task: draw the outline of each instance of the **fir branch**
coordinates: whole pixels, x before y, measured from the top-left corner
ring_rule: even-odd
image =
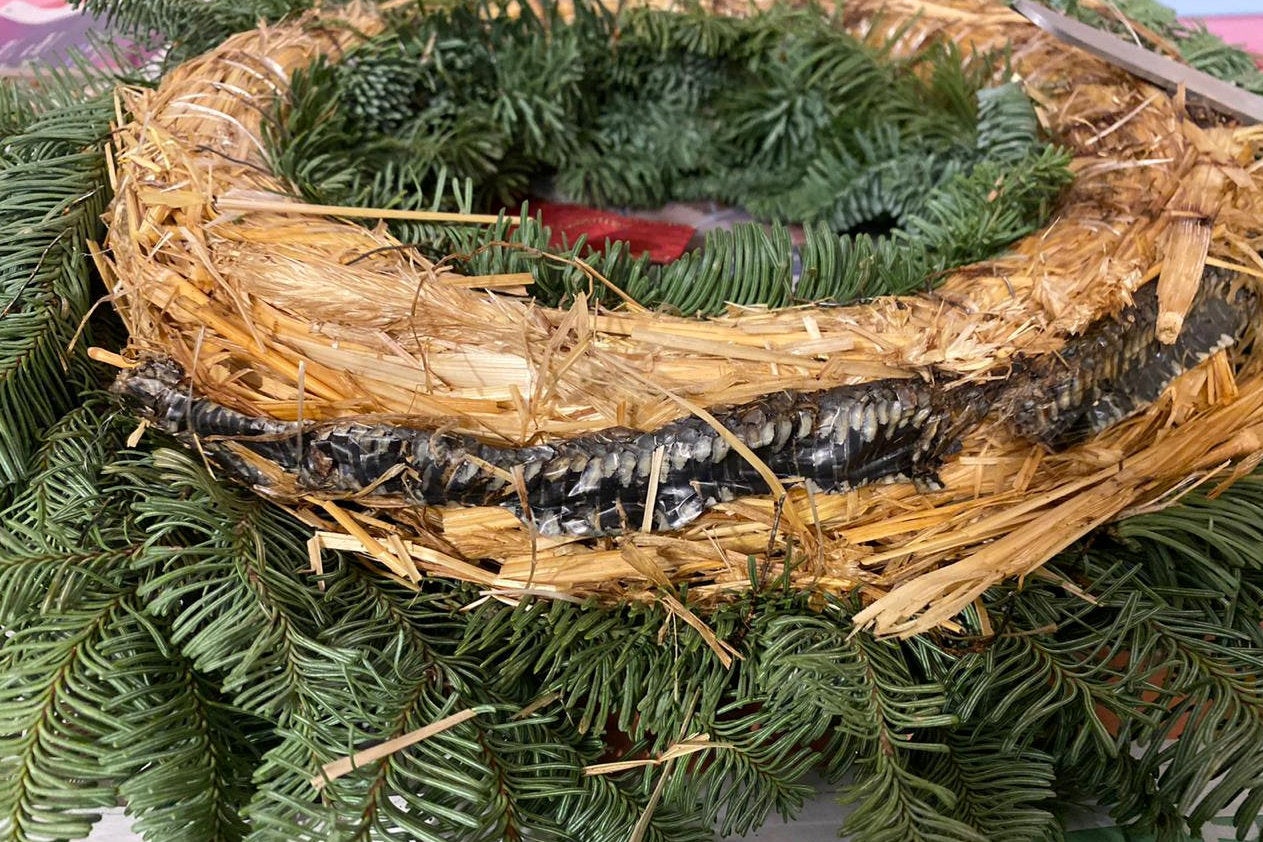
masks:
[[[1042,218],[1050,209],[1058,189],[1069,182],[1068,157],[1060,150],[1046,149],[1016,163],[1004,165],[991,161],[980,163],[967,173],[960,173],[947,181],[942,190],[931,194],[922,208],[908,219],[906,229],[909,239],[923,242],[940,270],[977,260],[998,250],[1006,244],[1034,230],[1033,220]]]
[[[581,794],[561,801],[556,824],[567,829],[570,838],[594,842],[626,842],[630,833],[648,810],[647,797],[639,783],[639,776],[629,775],[616,776],[600,775],[580,777]],[[656,804],[645,827],[644,842],[713,842],[716,833],[697,811],[687,806]]]
[[[216,700],[217,692],[180,657],[158,624],[144,617],[148,601],[141,595],[153,565],[132,507],[135,498],[115,464],[126,426],[98,399],[90,399],[50,431],[38,457],[31,492],[4,514],[9,533],[0,537],[5,547],[0,575],[8,584],[2,621],[10,634],[3,647],[7,691],[25,694],[30,705],[45,700],[40,722],[5,725],[6,741],[24,746],[14,758],[16,788],[27,780],[44,782],[25,793],[5,793],[14,823],[11,839],[77,838],[86,832],[91,817],[80,817],[78,825],[45,826],[42,814],[93,798],[95,808],[114,804],[116,787],[140,818],[136,826],[151,838],[234,839],[242,834],[238,814],[254,765],[251,741],[240,733],[237,713]],[[97,765],[89,770],[78,752],[86,752]],[[42,681],[54,682],[42,693],[31,692]],[[13,716],[28,715],[20,705],[12,706]],[[81,705],[93,711],[87,719]]]
[[[155,842],[231,842],[243,838],[247,829],[240,812],[253,790],[250,779],[259,760],[262,723],[223,701],[216,685],[194,669],[189,659],[179,656],[162,626],[133,614],[129,623],[120,623],[102,646],[111,668],[105,677],[117,693],[106,708],[118,721],[116,729],[105,738],[110,747],[103,760],[120,782],[118,791],[134,821],[132,830]]]
[[[76,6],[88,14],[102,18],[117,35],[136,37],[146,41],[164,41],[171,45],[171,60],[181,60],[198,54],[220,43],[233,34],[253,28],[260,23],[274,22],[311,7],[310,0],[213,0],[209,2],[188,3],[182,0],[76,0]]]
[[[816,709],[815,716],[832,715],[840,737],[832,747],[834,775],[848,768],[854,780],[842,790],[842,799],[855,807],[842,829],[866,840],[986,839],[980,831],[953,817],[957,797],[945,783],[921,776],[916,755],[925,752],[936,754],[946,751],[939,730],[956,725],[956,717],[947,712],[947,698],[943,685],[917,680],[902,645],[889,641],[876,641],[864,635],[849,636],[828,618],[784,617],[772,619],[762,654],[767,684],[774,699],[792,694],[808,698]]]
[[[114,490],[105,477],[106,467],[114,462],[135,419],[118,412],[112,398],[100,393],[85,392],[78,395],[79,405],[43,433],[40,447],[30,461],[24,492],[5,514],[5,526],[32,546],[47,544],[66,549],[78,546],[109,547],[119,540],[113,537],[124,523],[103,517],[105,511],[115,511]]]
[[[1134,789],[1118,801],[1118,815],[1143,825],[1167,821],[1172,813],[1193,833],[1239,797],[1245,796],[1233,819],[1238,829],[1253,827],[1263,804],[1263,779],[1254,772],[1263,765],[1263,684],[1261,680],[1263,641],[1258,603],[1248,597],[1263,584],[1258,546],[1263,545],[1263,525],[1253,514],[1263,510],[1263,483],[1258,476],[1245,477],[1217,499],[1199,491],[1189,495],[1184,505],[1123,522],[1117,531],[1147,558],[1145,597],[1156,606],[1130,640],[1131,669],[1145,680],[1144,685],[1160,714],[1147,720],[1125,723],[1123,733],[1141,747],[1132,776],[1144,782],[1145,790]]]
[[[961,842],[985,842],[988,837],[953,817],[955,803],[952,791],[941,783],[917,775],[908,768],[905,759],[883,750],[870,754],[855,767],[856,781],[843,791],[842,798],[855,803],[855,808],[842,827],[843,833],[853,833],[859,838],[876,842],[906,840],[918,842],[949,839]]]
[[[110,671],[103,647],[140,607],[134,585],[117,590],[103,584],[73,602],[7,628],[3,649],[3,678],[0,682],[0,815],[0,831],[13,840],[70,840],[85,836],[101,810],[116,803],[116,790],[101,759],[108,735],[117,731],[117,725],[105,711],[112,693],[102,674]]]
[[[339,838],[333,833],[338,825],[336,813],[331,804],[322,799],[309,780],[322,765],[355,750],[349,739],[341,751],[330,748],[330,742],[343,734],[336,728],[322,727],[314,710],[298,707],[287,711],[283,717],[273,721],[271,735],[278,742],[265,753],[254,774],[256,791],[242,812],[251,830],[246,839],[252,842],[323,842]]]
[[[608,717],[619,715],[618,726],[628,733],[634,725],[636,705],[642,697],[641,671],[646,669],[640,656],[657,634],[647,623],[620,622],[620,612],[582,611],[561,602],[530,603],[513,612],[487,609],[478,612],[481,620],[468,626],[462,651],[483,655],[481,666],[486,674],[495,676],[496,685],[518,696],[528,696],[531,688],[563,694],[568,700],[567,707],[580,732],[603,728]],[[619,704],[631,700],[630,707]]]
[[[679,790],[668,792],[676,803],[688,803],[688,797],[703,805],[699,813],[723,835],[747,834],[764,824],[773,809],[784,819],[796,814],[813,793],[803,778],[820,763],[820,756],[811,746],[829,732],[831,721],[826,717],[804,718],[802,703],[773,707],[761,695],[743,698],[738,693],[736,698],[718,712],[714,722],[698,721],[695,727],[705,730],[719,747],[701,755],[692,764],[678,764],[671,781]]]
[[[608,10],[596,1],[577,5],[573,20],[563,21],[551,4],[540,14],[498,15],[494,3],[468,2],[435,11],[420,11],[350,53],[339,68],[318,65],[296,78],[290,98],[266,137],[273,168],[310,201],[421,208],[447,204],[443,189],[450,177],[478,207],[511,207],[550,182],[577,201],[639,206],[706,197],[742,205],[776,222],[830,222],[835,243],[817,227],[814,247],[831,257],[802,256],[812,274],[800,290],[793,285],[798,257],[783,228],[748,225],[713,234],[703,249],[665,267],[646,267],[616,248],[599,257],[582,243],[572,244],[567,255],[589,261],[640,304],[685,313],[719,313],[730,303],[780,306],[798,300],[837,300],[904,292],[932,282],[943,269],[987,256],[1038,225],[1068,177],[1066,157],[1043,146],[1033,110],[1018,87],[983,88],[997,62],[979,59],[968,63],[950,49],[933,50],[902,65],[829,25],[819,10],[774,9],[738,19],[694,11]],[[564,302],[592,283],[580,272],[560,272],[543,253],[485,251],[479,268],[491,272],[532,271],[535,295],[550,304]],[[470,243],[467,234],[436,226],[407,232],[437,259],[451,243],[465,255],[493,241]],[[548,236],[520,230],[508,235],[514,247],[545,250]],[[614,300],[599,288],[592,298]]]
[[[358,840],[398,837],[435,842],[480,839],[494,834],[493,827],[508,831],[510,837],[516,828],[510,818],[510,800],[494,799],[496,772],[487,766],[476,735],[476,726],[467,722],[328,784],[326,796],[340,815],[338,836]],[[364,738],[375,742],[399,736],[457,711],[461,700],[428,682],[421,667],[421,675],[401,676],[388,689],[389,696],[371,706],[380,710],[384,728],[364,727]],[[313,827],[313,839],[328,838],[329,828],[323,834]]]
[[[930,756],[921,773],[926,779],[942,783],[956,797],[951,816],[982,833],[989,842],[1036,842],[1062,838],[1062,826],[1052,811],[1057,796],[1053,787],[1056,775],[1052,757],[1033,748],[1014,749],[988,736],[990,726],[980,726],[970,731],[963,728],[950,734],[947,739],[948,751]]]
[[[1112,616],[1099,615],[1078,634],[1064,632],[1012,635],[997,639],[985,655],[963,658],[952,673],[952,685],[964,691],[955,708],[964,719],[978,717],[979,727],[998,728],[1002,722],[1006,747],[1011,749],[1030,744],[1062,710],[1078,724],[1073,734],[1068,734],[1058,759],[1087,761],[1095,757],[1112,758],[1120,751],[1100,711],[1108,711],[1127,719],[1143,716],[1148,708],[1140,698],[1136,680],[1130,680],[1110,662],[1121,644],[1115,643],[1102,650],[1104,640],[1120,641],[1141,618],[1144,606],[1123,599]],[[1021,629],[1066,625],[1072,630],[1078,626],[1071,622],[1077,607],[1062,606],[1045,616],[1053,623],[1020,623]],[[1111,637],[1101,634],[1104,627]]]
[[[163,488],[161,495],[149,491],[134,503],[137,523],[148,532],[144,552],[136,564],[153,571],[141,592],[152,614],[170,618],[171,640],[199,671],[223,674],[221,688],[243,709],[265,717],[313,694],[307,688],[326,675],[349,681],[360,663],[355,654],[322,644],[312,632],[327,621],[309,589],[290,574],[306,566],[306,554],[298,552],[305,539],[292,520],[257,500],[220,485],[186,452],[159,448],[150,458],[116,466],[119,479],[138,489]]]
[[[1259,554],[1260,526],[1263,521],[1263,476],[1256,474],[1239,479],[1222,497],[1212,498],[1198,491],[1183,498],[1180,505],[1152,514],[1120,521],[1112,530],[1126,546],[1142,550],[1147,560],[1147,570],[1154,586],[1181,608],[1203,610],[1206,623],[1222,624],[1241,632],[1253,630],[1263,619],[1263,557]]]
[[[22,479],[39,434],[74,404],[77,391],[89,382],[80,349],[67,358],[67,346],[89,306],[91,276],[86,242],[99,234],[100,215],[109,196],[104,180],[103,145],[113,111],[109,99],[101,97],[85,102],[36,110],[33,121],[6,139],[0,166],[0,396],[0,490]],[[31,116],[11,114],[13,120]]]
[[[99,397],[85,396],[85,405],[70,413],[49,431],[33,462],[32,476],[23,494],[0,514],[0,625],[13,628],[38,619],[45,613],[76,605],[82,594],[116,579],[111,573],[128,564],[137,547],[129,541],[125,510],[104,486],[103,468],[123,439],[119,417],[103,405]]]
[[[1180,506],[1123,522],[1116,527],[1126,544],[1100,539],[1084,551],[1064,557],[1051,568],[1096,594],[1094,606],[1042,584],[1004,595],[991,611],[1004,613],[1008,627],[984,656],[969,656],[958,663],[949,680],[958,687],[972,687],[956,708],[971,729],[1005,727],[1011,747],[1035,747],[1056,759],[1059,789],[1083,791],[1111,808],[1120,821],[1162,832],[1162,838],[1183,838],[1241,797],[1234,822],[1243,832],[1255,824],[1263,797],[1263,784],[1253,772],[1261,765],[1256,753],[1263,740],[1259,652],[1263,645],[1257,606],[1236,592],[1259,587],[1260,520],[1251,517],[1263,499],[1261,480],[1249,476],[1216,500],[1196,491]],[[1041,675],[1030,671],[1042,661]]]
[[[347,700],[345,731],[330,731],[301,720],[285,726],[286,741],[269,755],[266,767],[270,776],[249,811],[256,826],[252,839],[292,838],[294,825],[304,827],[305,838],[475,840],[566,837],[549,816],[569,798],[577,794],[583,759],[571,745],[581,738],[541,714],[528,719],[511,717],[525,702],[506,698],[487,685],[476,662],[451,650],[462,629],[451,584],[434,583],[432,593],[410,593],[349,562],[331,575],[327,599],[341,606],[339,618],[325,629],[322,639],[341,648],[353,648],[365,658],[357,682],[372,681],[376,691]],[[321,792],[321,807],[308,780],[318,772],[318,761],[346,753],[348,744],[390,740],[461,709],[473,707],[483,714],[454,729],[397,752],[329,783]]]
[[[5,137],[19,133],[34,121],[40,108],[40,99],[30,85],[25,80],[14,78],[0,79],[0,135]],[[1,165],[6,166],[10,160],[7,152],[0,151],[5,156]]]
[[[328,639],[382,654],[370,661],[385,685],[371,703],[361,699],[359,712],[365,739],[380,741],[396,738],[458,709],[475,708],[488,712],[461,728],[470,737],[460,754],[469,760],[452,769],[447,788],[434,768],[442,762],[429,752],[451,753],[451,745],[413,746],[330,784],[324,791],[336,806],[344,833],[356,840],[406,833],[409,838],[481,839],[524,838],[532,832],[547,833],[550,799],[563,799],[575,786],[581,762],[566,738],[549,729],[547,718],[519,719],[508,717],[519,705],[488,688],[475,661],[452,651],[463,630],[454,586],[437,583],[429,593],[410,593],[351,562],[332,578],[329,599],[357,606],[326,631]],[[430,820],[436,803],[456,823],[443,830]]]
[[[691,812],[710,825],[723,816],[723,832],[745,832],[761,825],[772,808],[787,816],[798,810],[809,791],[799,782],[819,757],[809,745],[828,731],[830,718],[811,714],[811,697],[782,697],[789,703],[775,708],[752,676],[741,678],[721,666],[703,640],[689,628],[677,628],[662,610],[598,611],[555,602],[512,611],[491,611],[464,646],[471,650],[509,639],[512,648],[499,650],[483,668],[499,677],[498,685],[535,694],[555,692],[581,731],[595,726],[599,734],[606,721],[632,741],[625,753],[633,757],[657,755],[688,733],[705,732],[720,745],[691,759],[620,776],[620,781],[641,780],[640,791],[647,795],[664,775],[658,809]],[[728,635],[741,614],[726,612],[718,620],[717,633]],[[633,817],[622,832],[630,831]]]
[[[1148,662],[1154,663],[1152,683],[1157,689],[1165,714],[1157,728],[1138,728],[1135,736],[1146,749],[1138,762],[1154,779],[1154,790],[1146,798],[1123,801],[1116,813],[1131,819],[1158,812],[1164,802],[1177,807],[1192,833],[1200,833],[1201,827],[1245,792],[1252,796],[1235,817],[1242,827],[1250,827],[1258,816],[1263,784],[1263,659],[1263,633],[1244,639],[1212,631],[1198,619],[1182,617],[1170,610],[1156,620],[1146,636]]]

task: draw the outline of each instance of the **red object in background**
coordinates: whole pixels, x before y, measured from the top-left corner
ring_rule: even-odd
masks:
[[[539,213],[545,225],[551,229],[550,245],[557,248],[573,243],[582,235],[586,235],[589,243],[594,249],[602,249],[607,240],[626,242],[632,255],[637,256],[647,252],[653,263],[668,263],[681,257],[696,231],[692,226],[675,223],[635,218],[585,206],[557,203],[536,203],[531,206],[532,213]]]

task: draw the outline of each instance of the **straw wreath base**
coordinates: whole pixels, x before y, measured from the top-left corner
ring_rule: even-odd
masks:
[[[400,416],[507,445],[616,427],[650,429],[708,406],[739,403],[774,391],[818,389],[888,377],[914,377],[931,367],[977,381],[1004,375],[1015,354],[1055,353],[1066,336],[1127,304],[1138,286],[1158,278],[1162,331],[1173,336],[1208,264],[1259,279],[1263,194],[1254,160],[1263,129],[1199,123],[1171,96],[1049,38],[998,3],[964,0],[943,4],[861,0],[847,3],[843,24],[874,42],[898,36],[898,51],[913,51],[939,38],[981,51],[1004,46],[1053,139],[1074,151],[1075,181],[1050,224],[999,258],[957,271],[935,294],[840,308],[742,309],[702,321],[637,308],[594,312],[583,299],[566,309],[545,309],[522,295],[523,276],[463,277],[404,248],[378,223],[388,213],[304,206],[267,167],[259,123],[284,101],[290,75],[322,55],[332,58],[382,26],[374,8],[358,5],[243,34],[171,73],[156,91],[120,91],[111,174],[116,195],[99,261],[132,339],[123,357],[97,353],[124,368],[149,355],[169,356],[190,373],[194,392],[245,413],[286,420]],[[947,622],[998,580],[1037,574],[1048,558],[1100,525],[1126,514],[1168,504],[1202,482],[1220,487],[1255,467],[1263,453],[1263,382],[1258,363],[1238,347],[1183,376],[1149,409],[1085,444],[1057,454],[1014,436],[1000,418],[981,425],[941,471],[945,491],[921,494],[910,484],[873,486],[834,496],[774,485],[772,495],[724,503],[681,532],[583,541],[541,538],[500,508],[381,508],[356,500],[296,495],[277,499],[312,526],[312,568],[325,548],[354,550],[400,581],[440,575],[473,582],[497,599],[539,594],[562,598],[653,599],[663,586],[688,582],[690,598],[704,605],[752,587],[752,576],[823,594],[860,591],[870,603],[855,619],[883,634],[910,634]]]

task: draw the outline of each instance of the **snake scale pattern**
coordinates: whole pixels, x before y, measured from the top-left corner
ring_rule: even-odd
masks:
[[[779,392],[742,405],[711,410],[727,436],[699,417],[681,418],[651,432],[616,428],[551,443],[512,447],[491,445],[469,436],[362,419],[300,424],[250,416],[192,395],[182,370],[167,358],[153,358],[120,375],[115,388],[157,426],[190,442],[195,436],[202,450],[232,476],[263,489],[275,484],[275,472],[259,468],[260,460],[281,471],[300,493],[427,506],[452,504],[504,506],[544,535],[596,536],[642,529],[679,530],[717,503],[768,492],[768,482],[732,442],[740,442],[785,482],[804,481],[825,492],[849,490],[868,483],[911,481],[924,488],[938,487],[937,468],[960,447],[962,437],[992,413],[1007,420],[1015,433],[1057,449],[1082,440],[1143,409],[1177,376],[1217,351],[1243,341],[1259,310],[1259,297],[1219,270],[1208,270],[1179,339],[1168,347],[1153,339],[1157,312],[1156,283],[1142,288],[1122,314],[1099,320],[1056,353],[1014,360],[1006,377],[979,384],[928,371],[923,379],[887,379],[811,392]]]

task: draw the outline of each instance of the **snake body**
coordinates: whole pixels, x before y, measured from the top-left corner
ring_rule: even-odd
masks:
[[[398,425],[344,421],[306,426],[250,416],[191,395],[182,387],[183,372],[168,359],[150,361],[123,376],[119,387],[166,430],[185,436],[198,435],[203,448],[233,473],[257,486],[269,481],[237,448],[244,448],[295,477],[300,488],[313,493],[374,496],[423,505],[462,504],[506,505],[546,535],[595,535],[639,529],[644,522],[647,501],[652,504],[651,528],[665,530],[680,528],[717,503],[768,491],[768,482],[733,443],[748,447],[777,477],[810,479],[822,491],[843,491],[874,481],[916,481],[933,486],[935,469],[979,407],[977,389],[938,390],[917,381],[892,379],[814,392],[781,392],[716,414],[727,436],[698,417],[685,417],[651,432],[616,428],[550,444],[500,448],[463,435]],[[649,492],[651,475],[657,475],[653,496]]]
[[[1153,339],[1158,300],[1152,284],[1138,292],[1132,305],[1117,316],[1099,320],[1055,354],[1016,359],[1008,376],[982,384],[939,377],[880,380],[816,391],[775,393],[741,405],[711,410],[717,426],[699,417],[685,417],[649,432],[616,428],[555,442],[514,447],[493,445],[463,434],[367,420],[346,420],[303,424],[250,416],[190,394],[183,370],[168,358],[153,358],[120,375],[115,388],[160,427],[186,439],[197,438],[201,448],[231,474],[256,487],[274,486],[279,469],[300,493],[422,505],[499,505],[510,509],[544,535],[596,536],[640,529],[679,530],[718,503],[769,491],[768,480],[743,450],[748,449],[777,479],[808,482],[824,492],[845,491],[868,483],[909,481],[935,488],[938,466],[960,446],[962,436],[994,410],[1020,435],[1058,448],[1096,433],[1152,402],[1175,376],[1243,338],[1258,309],[1258,298],[1225,274],[1209,270],[1178,340],[1168,347]]]
[[[1016,433],[1056,448],[1079,442],[1134,414],[1155,400],[1175,377],[1243,338],[1260,305],[1253,291],[1239,287],[1228,273],[1213,269],[1206,272],[1200,290],[1175,342],[1166,346],[1154,338],[1158,314],[1157,283],[1150,283],[1136,292],[1132,304],[1115,317],[1100,319],[1056,353],[1020,361],[999,402]]]

